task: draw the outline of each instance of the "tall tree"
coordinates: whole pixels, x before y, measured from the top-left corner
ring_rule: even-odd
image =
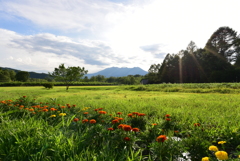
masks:
[[[48,74],[50,75],[50,76],[55,78],[57,81],[61,81],[65,83],[66,87],[66,90],[70,89],[69,88],[69,84],[70,86],[73,82],[80,81],[82,77],[86,74],[87,74],[88,71],[83,67],[82,68],[78,66],[79,67],[69,67],[67,68],[63,65],[65,64],[60,64],[58,68],[55,68],[53,72]]]
[[[237,32],[232,29],[228,27],[220,27],[219,29],[212,34],[210,38],[206,44],[205,49],[211,53],[221,58],[226,60],[227,62],[231,62],[233,61],[232,56],[236,51],[234,47],[234,43],[237,36]]]

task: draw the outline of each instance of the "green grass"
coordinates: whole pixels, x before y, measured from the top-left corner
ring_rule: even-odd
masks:
[[[69,91],[65,91],[65,87],[55,87],[49,90],[42,87],[0,87],[0,96],[1,100],[13,100],[13,103],[0,103],[0,160],[66,160],[104,160],[108,161],[145,160],[173,160],[184,152],[190,152],[191,160],[201,160],[201,158],[207,156],[216,159],[212,152],[207,149],[211,145],[216,145],[221,150],[227,151],[231,160],[238,160],[234,158],[240,154],[240,131],[239,127],[240,121],[239,112],[240,108],[240,104],[238,84],[204,84],[209,87],[207,88],[201,84],[172,85],[164,84],[163,85],[133,86],[114,86],[86,87],[70,87]],[[121,123],[126,124],[140,129],[140,132],[128,132],[116,127]],[[32,105],[47,106],[48,112],[37,112],[41,109],[31,107]],[[159,135],[165,135],[169,138],[164,142],[157,142],[156,139]],[[146,114],[145,116],[127,117],[131,112],[138,112]],[[120,117],[125,120],[117,124],[112,124],[113,117]],[[98,122],[96,124],[82,123],[83,119],[94,119]],[[104,115],[93,110],[101,108],[108,113]],[[173,136],[181,137],[182,141],[174,141]],[[219,141],[226,141],[223,147],[217,144]],[[170,114],[170,121],[166,120],[165,114]],[[34,114],[26,108],[35,109],[36,114]],[[189,93],[190,90],[194,90],[198,87],[198,92]],[[61,106],[68,106],[65,104],[70,104],[70,108],[61,108]],[[131,141],[125,141],[124,137],[129,137]],[[80,120],[73,123],[73,118],[77,118]],[[59,111],[50,111],[50,108],[55,108]],[[66,113],[66,116],[59,116],[59,113]],[[111,127],[115,128],[113,131],[106,130]],[[200,126],[194,126],[194,123],[200,123]],[[19,110],[21,104],[25,107]],[[90,112],[85,116],[84,112]],[[117,112],[123,113],[117,116]],[[174,90],[177,88],[181,88],[181,90]],[[56,117],[49,117],[52,115],[56,115]],[[152,125],[154,123],[158,124],[156,126]],[[168,91],[164,91],[167,87]],[[215,91],[212,93],[208,91]]]

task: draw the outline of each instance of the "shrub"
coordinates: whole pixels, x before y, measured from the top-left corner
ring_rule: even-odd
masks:
[[[52,89],[54,85],[53,83],[44,83],[43,86],[48,89]]]

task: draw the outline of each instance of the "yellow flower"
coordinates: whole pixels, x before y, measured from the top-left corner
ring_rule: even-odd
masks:
[[[201,159],[203,160],[201,161],[209,161],[209,157],[205,157]]]
[[[228,158],[228,153],[224,151],[217,151],[215,154],[218,159],[221,160],[227,160]]]
[[[65,116],[67,114],[65,113],[60,113],[59,116]]]
[[[49,117],[56,117],[56,115],[52,115]]]
[[[226,143],[226,141],[219,141],[218,144],[222,144]]]
[[[212,151],[218,151],[218,148],[217,147],[212,145],[212,146],[209,147],[209,150]]]

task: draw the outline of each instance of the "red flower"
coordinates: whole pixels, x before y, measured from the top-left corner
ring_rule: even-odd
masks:
[[[88,119],[84,119],[83,121],[82,119],[82,123],[88,122]]]
[[[23,98],[26,98],[26,96],[23,96]]]
[[[137,132],[141,131],[140,130],[139,128],[132,128],[132,131]]]
[[[121,112],[117,112],[118,115],[121,115],[123,113]]]
[[[127,115],[129,116],[127,117],[132,117],[134,115],[131,113]]]
[[[80,120],[78,118],[74,118],[73,120],[74,122],[78,122]]]
[[[112,124],[119,123],[119,120],[115,119],[117,120],[112,120]]]
[[[156,141],[160,142],[164,142],[166,139],[167,141],[167,139],[166,135],[161,135],[157,137]]]
[[[95,124],[96,122],[96,120],[95,119],[91,119],[89,122],[92,124]]]
[[[125,137],[124,140],[126,141],[130,141],[130,138],[129,137]]]
[[[170,117],[170,114],[166,114],[165,117]]]
[[[200,123],[194,123],[194,126],[200,126]]]
[[[120,124],[119,126],[118,124],[118,129],[122,129],[124,125],[125,124]]]
[[[133,128],[129,125],[124,125],[123,128],[124,131],[131,131],[132,129]]]
[[[102,114],[106,114],[108,112],[104,111],[100,111],[97,113]]]
[[[164,119],[167,121],[168,121],[172,120],[169,118]]]
[[[115,129],[111,128],[108,128],[109,131],[113,131]]]
[[[43,109],[42,111],[44,112],[48,112],[48,109]]]
[[[56,111],[58,109],[52,108],[50,108],[50,111]]]
[[[145,114],[143,113],[138,113],[138,116],[145,116]]]

